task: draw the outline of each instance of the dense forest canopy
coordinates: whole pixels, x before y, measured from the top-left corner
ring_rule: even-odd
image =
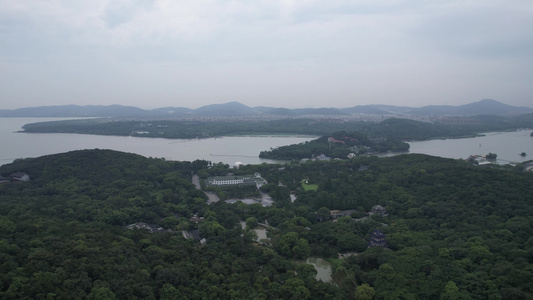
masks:
[[[400,152],[409,150],[409,144],[392,137],[386,138],[382,137],[370,139],[363,133],[359,132],[353,132],[339,131],[331,134],[327,136],[323,136],[315,140],[299,144],[284,146],[268,151],[264,151],[259,154],[259,157],[263,158],[287,160],[300,159],[308,158],[309,159],[320,155],[324,155],[330,158],[340,158],[345,159],[356,155],[382,153],[387,151]]]
[[[219,120],[215,118],[208,120],[145,120],[99,119],[69,120],[27,124],[23,127],[24,132],[39,133],[74,133],[104,135],[155,137],[179,139],[204,138],[233,135],[274,134],[300,134],[321,136],[340,131],[365,133],[370,139],[380,137],[399,140],[422,140],[436,138],[455,138],[475,135],[482,132],[508,130],[519,128],[533,128],[533,114],[509,118],[490,116],[481,116],[441,118],[433,122],[423,122],[406,119],[396,118],[388,119],[381,122],[368,122],[347,120],[332,118],[305,118],[273,120],[254,120],[234,118]]]
[[[31,181],[0,184],[0,298],[9,299],[355,299],[533,299],[533,288],[530,282],[533,277],[533,173],[509,166],[479,167],[463,161],[420,155],[405,155],[383,158],[365,156],[327,162],[313,161],[280,165],[246,165],[234,170],[223,164],[209,166],[206,161],[176,162],[107,150],[85,150],[16,161],[0,167],[0,175],[6,177],[15,172],[31,174]],[[269,182],[260,188],[275,200],[273,207],[221,202],[206,205],[207,196],[192,184],[193,173],[201,177],[225,175],[230,172],[236,175],[259,173]],[[334,284],[317,281],[314,267],[296,261],[310,256],[326,258],[332,265]],[[266,225],[268,241],[256,242],[253,228]],[[142,229],[126,229],[127,225],[140,222],[162,229],[156,232]],[[379,231],[385,239],[385,247],[367,247]],[[198,232],[207,244],[184,238],[181,232]],[[378,204],[386,210],[386,214],[369,214]]]

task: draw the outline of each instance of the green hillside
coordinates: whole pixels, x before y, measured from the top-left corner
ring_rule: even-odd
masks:
[[[0,175],[7,178],[14,172],[24,172],[32,176],[28,182],[9,181],[0,185],[0,299],[353,299],[366,294],[378,299],[532,299],[533,291],[530,281],[533,276],[533,173],[524,171],[519,167],[478,167],[463,161],[419,155],[404,155],[386,158],[364,157],[335,161],[280,165],[247,165],[235,170],[221,164],[210,167],[206,161],[175,162],[106,150],[85,150],[16,161],[0,167]],[[275,200],[274,206],[218,203],[206,205],[207,196],[190,182],[194,173],[203,178],[223,175],[229,172],[236,175],[260,173],[269,183],[260,188]],[[316,281],[314,268],[296,261],[312,256],[326,259],[331,263],[333,284]],[[251,229],[266,223],[268,240],[258,243]],[[202,241],[183,238],[182,230],[206,239]],[[368,215],[377,205],[381,205],[387,213]],[[384,239],[381,245],[376,238],[378,229]],[[147,229],[128,229],[130,223]],[[248,228],[242,229],[240,221],[245,221]]]

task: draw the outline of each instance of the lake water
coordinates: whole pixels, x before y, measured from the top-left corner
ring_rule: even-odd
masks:
[[[235,203],[239,201],[243,202],[245,204],[261,204],[261,205],[266,207],[271,206],[274,202],[273,200],[268,193],[265,193],[260,191],[261,197],[255,198],[234,199],[225,200],[225,202],[231,204]]]
[[[104,136],[80,134],[43,133],[14,133],[22,129],[23,124],[57,120],[63,120],[67,118],[0,118],[0,165],[9,163],[18,158],[36,157],[46,155],[84,149],[108,149],[139,154],[148,157],[164,158],[168,160],[191,161],[198,159],[210,160],[214,163],[222,162],[232,165],[239,161],[245,164],[275,163],[280,161],[258,158],[259,152],[268,150],[272,147],[277,147],[305,142],[317,138],[306,136],[261,136],[227,137],[212,139],[177,140],[157,138],[126,137],[114,136]]]
[[[455,139],[435,140],[416,142],[410,142],[410,148],[409,153],[419,153],[442,157],[460,159],[465,159],[472,155],[485,155],[489,153],[493,153],[497,154],[498,163],[506,164],[507,163],[519,163],[533,159],[533,137],[530,136],[532,129],[527,130],[521,130],[510,132],[492,132],[486,133],[482,136],[473,138]],[[523,157],[519,155],[524,151],[529,156]]]
[[[296,262],[301,263],[309,264],[313,265],[317,271],[316,277],[315,275],[316,280],[320,280],[326,283],[332,282],[332,273],[331,264],[327,261],[321,258],[311,257],[304,261],[302,260]]]
[[[290,136],[261,136],[227,137],[215,139],[187,140],[176,140],[156,138],[105,136],[78,134],[70,134],[14,133],[20,130],[24,124],[38,122],[57,120],[63,120],[67,118],[0,118],[0,165],[9,163],[18,158],[34,157],[83,149],[110,149],[119,151],[135,153],[148,157],[164,158],[170,160],[192,161],[198,159],[205,159],[215,163],[220,162],[232,165],[237,162],[245,164],[275,163],[279,161],[258,158],[259,153],[274,147],[300,143],[314,139],[316,137]],[[533,137],[530,137],[531,130],[521,130],[512,132],[497,132],[487,133],[481,137],[458,139],[434,140],[410,143],[410,153],[419,153],[443,157],[459,159],[465,159],[474,154],[485,155],[489,153],[496,153],[500,163],[517,162],[522,162],[533,159]],[[520,157],[521,152],[525,152],[530,156]]]
[[[257,237],[255,240],[258,242],[266,241],[270,240],[267,235],[267,232],[265,228],[258,227],[258,228],[253,229],[257,236]],[[242,230],[246,230],[246,222],[242,221],[240,221],[240,223]]]

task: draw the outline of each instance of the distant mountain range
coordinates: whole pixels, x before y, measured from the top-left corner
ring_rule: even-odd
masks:
[[[444,105],[431,105],[418,108],[383,105],[362,105],[346,108],[304,108],[296,109],[265,107],[249,107],[238,102],[231,102],[223,104],[214,104],[201,107],[197,109],[192,109],[181,107],[169,107],[146,110],[131,106],[115,105],[104,106],[100,105],[94,105],[80,106],[76,105],[48,106],[22,108],[10,110],[6,109],[0,109],[0,117],[109,117],[154,118],[177,118],[191,116],[234,116],[253,115],[292,116],[317,115],[344,115],[357,114],[380,115],[420,115],[443,116],[465,116],[480,115],[513,116],[529,113],[533,113],[533,108],[513,106],[489,99],[468,104],[456,106]]]

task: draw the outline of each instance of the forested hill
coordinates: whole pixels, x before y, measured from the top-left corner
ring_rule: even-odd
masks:
[[[365,156],[326,162],[314,161],[298,164],[274,165],[243,165],[237,170],[221,163],[211,166],[205,161],[177,162],[106,150],[85,150],[16,161],[0,167],[0,176],[7,177],[14,172],[26,172],[32,180],[24,182],[11,181],[0,184],[0,299],[366,299],[533,299],[533,255],[533,173],[522,171],[522,167],[498,166],[490,168],[471,165],[464,161],[420,155],[405,155],[383,158]],[[268,183],[260,188],[275,200],[272,207],[220,202],[206,205],[207,196],[190,182],[194,172],[201,177],[224,175],[230,172],[237,176],[258,172]],[[334,285],[315,280],[316,271],[311,265],[295,262],[310,256],[327,259],[332,265]],[[257,243],[252,229],[268,222],[267,240]],[[184,239],[181,230],[199,233],[208,243],[202,246],[199,241]],[[126,225],[142,221],[158,230],[127,229]],[[380,204],[387,212],[368,214]],[[372,244],[379,229],[382,244]]]
[[[191,183],[191,173],[207,167],[206,161],[184,162],[173,162],[106,150],[86,150],[17,161],[0,167],[0,175],[6,177],[13,172],[25,172],[31,176],[31,181],[0,184],[0,299],[283,299],[339,299],[342,292],[334,286],[314,280],[314,274],[293,263],[291,258],[279,255],[273,250],[253,245],[250,231],[244,233],[238,221],[246,218],[237,214],[240,209],[206,204],[207,197]],[[201,248],[198,241],[184,239],[181,230],[197,230],[209,243]],[[154,233],[141,229],[126,229],[125,225],[143,221],[163,230]],[[199,224],[189,220],[195,214],[206,218]]]
[[[233,135],[268,134],[287,134],[328,135],[338,131],[362,132],[371,137],[384,137],[389,139],[412,140],[423,140],[435,138],[453,138],[469,136],[484,132],[507,130],[522,128],[533,128],[533,115],[525,115],[513,119],[493,116],[457,117],[453,118],[449,117],[440,119],[432,123],[403,119],[391,118],[378,123],[333,119],[317,119],[313,118],[299,119],[285,119],[272,121],[260,120],[200,120],[188,121],[166,120],[151,120],[93,119],[56,121],[27,124],[23,126],[24,132],[35,133],[71,133],[105,135],[152,137],[178,139],[205,138]]]
[[[389,151],[399,152],[408,151],[410,145],[398,139],[391,137],[387,138],[381,137],[379,138],[369,139],[364,133],[340,131],[319,138],[315,140],[299,144],[284,146],[268,151],[262,151],[258,156],[264,158],[286,160],[314,158],[320,155],[324,155],[330,158],[338,158],[345,159],[354,155],[382,153]]]
[[[98,117],[175,118],[185,118],[193,116],[236,116],[253,115],[257,116],[264,115],[288,117],[292,116],[313,115],[331,116],[336,115],[346,115],[357,113],[376,115],[441,115],[465,116],[482,115],[513,116],[533,112],[531,107],[519,107],[505,104],[495,100],[486,99],[480,101],[458,106],[442,105],[433,105],[417,108],[404,106],[400,107],[388,105],[362,105],[346,108],[300,108],[296,109],[267,107],[263,106],[257,107],[249,107],[238,102],[233,102],[207,105],[196,109],[192,109],[181,107],[165,107],[148,110],[141,109],[137,107],[118,105],[88,105],[84,106],[72,105],[29,107],[10,110],[6,109],[0,109],[0,117]]]

